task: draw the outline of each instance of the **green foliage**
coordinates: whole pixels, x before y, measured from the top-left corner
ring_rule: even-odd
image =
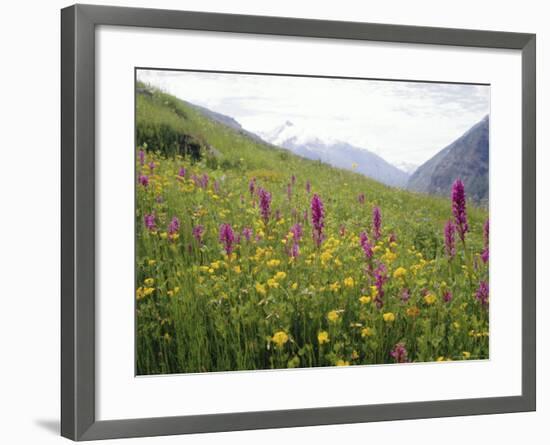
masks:
[[[208,154],[205,159],[206,163],[206,167],[210,170],[217,170],[219,165],[218,158],[214,155],[212,154]],[[227,168],[227,166],[223,166],[222,168]]]

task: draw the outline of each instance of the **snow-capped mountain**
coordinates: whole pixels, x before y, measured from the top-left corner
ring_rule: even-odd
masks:
[[[306,128],[300,127],[287,120],[285,123],[269,131],[259,133],[262,138],[272,144],[283,147],[285,143],[291,141],[295,145],[307,144],[316,141],[323,141],[326,143],[331,143],[335,141],[326,136],[321,136],[317,134],[310,132]]]
[[[418,167],[418,165],[416,164],[411,163],[403,161],[394,164],[396,167],[410,175],[412,175]]]
[[[311,133],[306,129],[299,127],[288,121],[270,131],[264,132],[259,134],[264,140],[274,145],[288,149],[296,154],[312,160],[319,160],[335,167],[356,171],[387,185],[398,187],[405,187],[409,177],[408,173],[392,165],[376,154],[366,149],[354,146],[349,143],[329,138],[321,138]]]

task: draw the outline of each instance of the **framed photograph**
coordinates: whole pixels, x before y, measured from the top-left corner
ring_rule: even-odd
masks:
[[[535,410],[535,35],[529,34],[144,9],[75,5],[61,11],[62,91],[62,436],[84,440],[514,412]]]

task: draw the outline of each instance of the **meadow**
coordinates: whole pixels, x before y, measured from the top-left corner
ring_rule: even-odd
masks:
[[[458,177],[449,198],[427,196],[385,186],[359,174],[295,156],[288,151],[267,145],[208,117],[190,105],[158,90],[137,95],[136,200],[136,363],[138,375],[157,374],[480,359],[489,358],[488,212],[469,201]]]

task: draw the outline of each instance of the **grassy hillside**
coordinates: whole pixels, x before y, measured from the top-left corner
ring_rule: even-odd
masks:
[[[488,265],[478,257],[484,248],[483,226],[488,214],[483,210],[468,206],[469,231],[463,245],[456,234],[456,255],[451,259],[445,252],[443,226],[452,216],[450,199],[429,197],[387,187],[361,175],[298,157],[285,150],[273,148],[208,118],[189,105],[169,95],[138,85],[136,167],[138,176],[136,211],[137,365],[139,374],[170,373],[402,362],[404,347],[409,361],[423,361],[488,357],[488,308],[475,297],[481,282],[488,281]],[[316,194],[322,203],[323,228],[312,219],[312,199]],[[381,236],[377,239],[372,214],[375,207],[381,211]],[[361,245],[361,232],[366,233],[374,255],[369,259]],[[260,188],[271,194],[271,203],[266,207],[267,195]]]

